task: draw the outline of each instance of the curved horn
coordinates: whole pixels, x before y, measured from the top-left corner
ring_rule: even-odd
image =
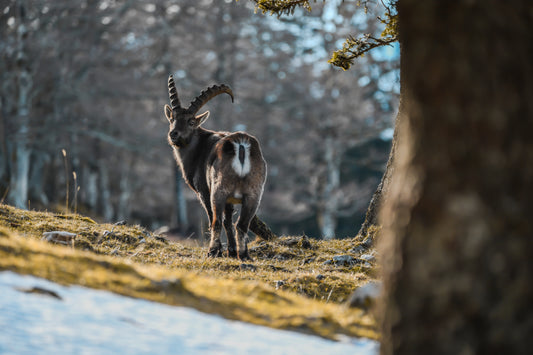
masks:
[[[172,75],[170,75],[168,79],[168,84],[169,96],[171,104],[171,107],[173,110],[177,108],[181,108],[181,105],[178,96],[177,90]]]
[[[234,101],[234,97],[231,89],[227,85],[221,84],[223,85],[215,85],[210,87],[202,92],[190,105],[188,109],[192,114],[196,114],[200,109],[203,106],[210,100],[219,94],[226,93],[231,96],[232,102]]]

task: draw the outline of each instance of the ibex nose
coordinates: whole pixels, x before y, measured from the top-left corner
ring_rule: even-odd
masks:
[[[173,141],[177,140],[178,136],[178,133],[175,131],[171,131],[169,135],[170,137]]]

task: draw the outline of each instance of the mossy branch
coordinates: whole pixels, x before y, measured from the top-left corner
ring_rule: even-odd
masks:
[[[306,9],[307,11],[311,11],[310,0],[252,0],[256,5],[256,9],[260,10],[264,13],[268,13],[271,15],[277,15],[278,17],[285,14],[288,15],[292,15],[296,9],[300,7]]]
[[[398,40],[398,21],[397,13],[394,13],[394,7],[386,7],[385,18],[377,18],[386,26],[379,38],[366,34],[358,38],[352,36],[348,37],[343,45],[343,48],[334,52],[331,58],[328,62],[347,71],[353,64],[355,60],[363,56],[368,52],[373,49],[387,45],[390,45]]]
[[[355,59],[359,58],[365,55],[366,53],[375,48],[391,44],[397,41],[397,36],[388,36],[384,38],[377,38],[367,34],[366,34],[360,38],[348,37],[343,45],[343,48],[334,52],[331,58],[328,62],[335,66],[342,68],[344,70],[348,70],[354,63]]]

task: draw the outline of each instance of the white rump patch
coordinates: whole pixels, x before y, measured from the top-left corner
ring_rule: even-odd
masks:
[[[232,163],[232,167],[237,174],[241,177],[243,177],[249,173],[251,168],[250,159],[250,143],[246,140],[241,140],[237,141],[232,142],[234,146],[235,151],[235,155]],[[241,164],[239,157],[239,152],[241,145],[244,149],[244,160]]]

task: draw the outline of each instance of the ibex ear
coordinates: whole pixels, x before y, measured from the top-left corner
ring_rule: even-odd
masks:
[[[170,106],[169,105],[165,105],[164,109],[165,113],[165,115],[168,121],[171,122],[172,118],[173,120],[172,114],[172,110]]]
[[[210,112],[208,111],[207,111],[202,114],[195,117],[197,121],[197,126],[199,126],[203,124],[207,119],[209,116]]]

